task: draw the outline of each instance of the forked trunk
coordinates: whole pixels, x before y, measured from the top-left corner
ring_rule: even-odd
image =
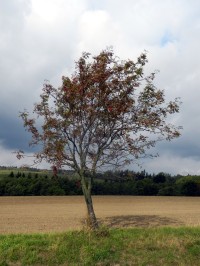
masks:
[[[98,228],[98,224],[95,213],[94,211],[92,198],[91,193],[91,186],[88,186],[87,187],[85,178],[82,178],[81,182],[82,186],[82,188],[86,204],[87,208],[87,226],[93,230],[97,229]]]

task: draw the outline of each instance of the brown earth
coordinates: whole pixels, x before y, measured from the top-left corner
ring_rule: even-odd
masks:
[[[145,227],[168,226],[179,226],[183,225],[194,226],[200,226],[200,197],[149,197],[127,196],[93,196],[96,215],[101,222],[112,227]],[[60,232],[73,229],[81,229],[84,225],[86,214],[86,209],[83,197],[79,196],[53,196],[51,197],[0,197],[0,233],[23,233],[46,232]]]

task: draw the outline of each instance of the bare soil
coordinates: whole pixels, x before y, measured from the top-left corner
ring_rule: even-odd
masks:
[[[100,222],[106,224],[111,227],[146,227],[169,226],[200,226],[200,197],[149,197],[127,196],[93,196],[95,212]],[[15,233],[58,232],[83,228],[86,216],[86,208],[83,196],[47,196],[45,197],[0,197],[0,234]]]

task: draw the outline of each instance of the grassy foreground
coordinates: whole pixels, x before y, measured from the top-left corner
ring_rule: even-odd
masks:
[[[200,227],[196,228],[183,227],[181,228],[162,228],[140,229],[136,228],[130,229],[111,229],[113,230],[102,229],[95,233],[83,231],[77,231],[60,234],[34,234],[28,235],[24,234],[14,235],[0,235],[0,266],[13,265],[74,265],[160,265],[191,265],[200,266]]]

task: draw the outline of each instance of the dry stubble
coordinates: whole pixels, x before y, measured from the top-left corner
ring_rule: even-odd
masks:
[[[178,226],[182,225],[195,226],[200,226],[200,198],[190,197],[149,197],[127,196],[93,196],[94,204],[97,217],[102,221],[112,227],[129,227],[136,226],[141,227],[164,226]],[[81,229],[83,225],[83,221],[86,216],[86,207],[82,196],[50,196],[45,197],[0,197],[0,233],[23,233],[46,232],[60,232],[73,229]]]

